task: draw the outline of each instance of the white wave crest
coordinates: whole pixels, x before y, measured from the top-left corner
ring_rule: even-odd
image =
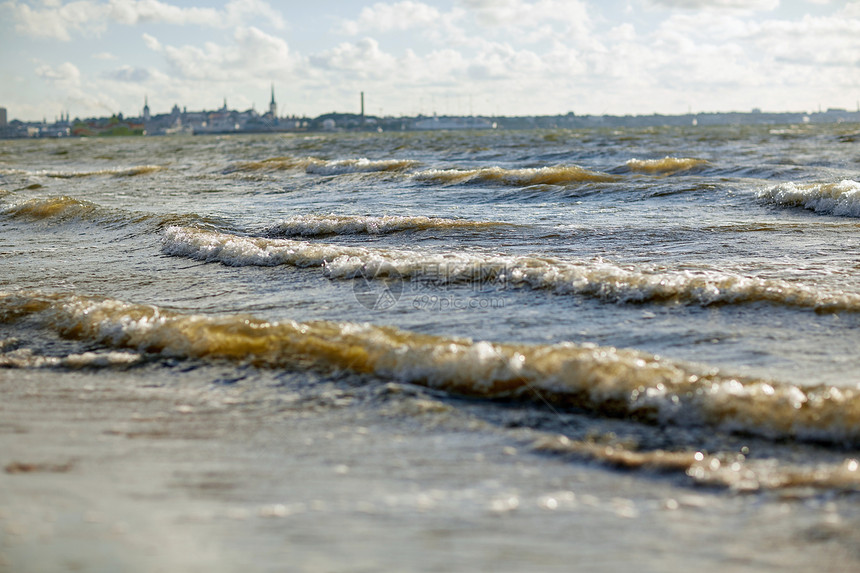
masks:
[[[409,160],[372,160],[365,158],[358,159],[350,159],[323,161],[322,160],[310,161],[306,167],[306,172],[321,175],[337,175],[353,173],[388,172],[404,171],[417,165],[417,162]]]
[[[383,234],[404,231],[439,229],[478,229],[501,225],[503,223],[482,222],[421,216],[378,216],[308,215],[299,215],[280,222],[266,229],[265,233],[269,236],[309,236],[359,234]]]
[[[271,266],[284,264],[300,267],[323,267],[330,278],[381,277],[400,277],[443,284],[476,284],[553,290],[557,293],[583,295],[620,303],[662,302],[705,305],[761,302],[826,311],[860,311],[860,294],[828,291],[815,286],[782,280],[751,277],[714,270],[692,271],[664,271],[632,266],[625,267],[602,261],[579,262],[529,256],[511,256],[448,252],[438,253],[360,247],[292,240],[239,236],[184,227],[170,227],[165,232],[162,246],[164,253],[235,266]]]
[[[617,180],[617,176],[593,171],[574,165],[568,166],[551,166],[536,168],[507,169],[499,167],[491,167],[465,170],[455,169],[441,170],[433,169],[415,174],[416,180],[442,184],[463,184],[477,181],[482,183],[509,186],[554,185],[564,185],[593,182],[608,182]]]
[[[184,314],[152,306],[74,295],[0,292],[0,314],[8,322],[26,319],[69,336],[116,348],[117,352],[75,356],[69,365],[82,367],[134,364],[140,351],[182,358],[233,360],[273,368],[323,367],[370,374],[386,379],[405,381],[472,397],[549,401],[559,407],[585,409],[600,415],[628,417],[683,426],[704,425],[777,439],[804,439],[856,446],[860,441],[860,391],[824,385],[805,387],[770,380],[746,379],[632,350],[566,342],[549,345],[506,344],[416,333],[389,326],[326,322],[268,322],[244,315],[216,317]],[[31,366],[27,356],[20,356],[24,367]]]
[[[852,180],[843,180],[837,183],[824,183],[808,184],[784,183],[759,191],[758,197],[780,205],[801,207],[821,213],[838,216],[860,217],[860,183]]]

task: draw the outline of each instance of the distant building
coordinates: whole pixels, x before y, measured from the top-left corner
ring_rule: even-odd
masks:
[[[0,107],[0,127],[6,127],[8,123],[7,120],[7,112],[6,108],[2,107]]]
[[[271,92],[271,100],[269,106],[269,112],[271,115],[273,120],[277,120],[277,106],[274,93],[274,87],[272,83]]]
[[[150,109],[148,105],[148,96],[145,96],[145,104],[143,108],[143,118],[144,122],[148,122],[152,120],[151,119]]]

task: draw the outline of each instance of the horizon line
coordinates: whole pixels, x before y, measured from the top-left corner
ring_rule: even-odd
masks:
[[[755,108],[745,111],[736,110],[704,111],[677,113],[656,112],[648,113],[577,113],[571,110],[566,112],[539,114],[502,115],[496,114],[439,114],[435,111],[431,114],[420,113],[416,114],[384,115],[365,114],[365,117],[401,119],[405,119],[437,116],[454,118],[459,117],[508,118],[593,117],[633,118],[642,117],[692,117],[704,115],[814,115],[832,113],[860,114],[860,104],[856,110],[838,107],[830,107],[813,111],[803,110],[792,110],[772,111]],[[329,111],[312,116],[306,115],[286,115],[277,117],[291,118],[314,119],[329,115],[350,115],[361,116],[361,112],[343,111]],[[142,109],[138,115],[128,115],[121,111],[102,116],[76,116],[73,120],[104,119],[122,116],[129,119],[144,118]],[[44,115],[42,119],[32,120],[16,118],[8,118],[8,108],[0,107],[7,111],[7,125],[16,121],[22,123],[50,123]],[[184,105],[182,113],[216,113],[225,109],[223,108],[183,111],[188,107]],[[66,121],[72,121],[69,110],[62,110],[59,119],[55,118],[54,123],[58,123],[64,116]],[[227,109],[227,112],[246,113],[257,110],[253,106],[245,110]],[[151,117],[167,115],[173,112],[151,113]],[[270,112],[257,113],[264,116]]]

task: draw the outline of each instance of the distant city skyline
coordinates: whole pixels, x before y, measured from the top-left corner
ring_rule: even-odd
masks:
[[[795,0],[404,0],[389,2],[321,0],[282,7],[259,0],[208,1],[114,0],[42,1],[0,0],[0,107],[7,108],[8,120],[51,120],[67,112],[73,117],[142,114],[145,96],[153,113],[169,110],[175,105],[218,110],[226,97],[232,109],[268,111],[274,85],[279,115],[312,117],[329,112],[359,112],[361,91],[365,92],[367,115],[555,115],[572,111],[578,115],[673,114],[761,110],[811,112],[833,108],[856,109],[860,98],[860,1]]]

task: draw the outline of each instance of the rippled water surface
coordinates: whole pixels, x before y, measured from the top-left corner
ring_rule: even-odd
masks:
[[[353,377],[372,388],[395,382],[429,389],[458,408],[482,407],[503,418],[512,403],[542,418],[532,429],[548,429],[537,450],[633,468],[660,466],[692,482],[744,490],[809,486],[827,491],[857,488],[860,478],[854,455],[860,442],[860,166],[857,126],[817,126],[441,133],[353,133],[0,142],[0,364],[12,369],[63,371],[93,366],[157,378],[173,373],[174,363],[230,365],[239,380],[249,371],[285,372],[308,388],[321,376]],[[633,420],[639,447],[604,449],[557,421],[568,415],[586,415],[596,423]],[[736,456],[734,436],[753,436],[776,452],[762,463]],[[787,442],[803,446],[788,456],[777,451]],[[677,427],[676,438],[648,433]],[[713,431],[726,440],[713,447]]]

